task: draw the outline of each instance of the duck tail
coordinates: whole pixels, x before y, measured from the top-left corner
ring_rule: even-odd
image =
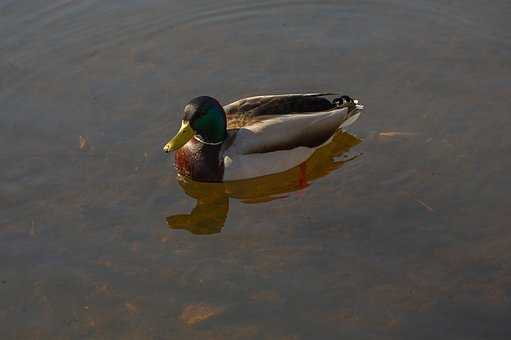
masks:
[[[345,120],[339,127],[340,130],[354,123],[359,118],[362,111],[363,111],[364,107],[363,105],[359,104],[358,100],[357,100],[345,95],[340,97],[333,100],[333,104],[334,104],[339,108],[348,107],[348,112]]]

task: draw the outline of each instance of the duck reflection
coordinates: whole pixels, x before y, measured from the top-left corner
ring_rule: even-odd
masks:
[[[190,214],[180,214],[167,217],[167,223],[171,229],[185,229],[194,234],[210,234],[219,233],[222,229],[228,216],[229,204],[229,199],[234,198],[246,203],[256,203],[265,202],[284,197],[289,193],[300,190],[306,187],[314,180],[324,176],[345,164],[358,156],[347,157],[346,153],[354,146],[360,143],[360,139],[346,132],[339,131],[334,136],[331,142],[319,148],[314,153],[310,158],[299,166],[281,173],[245,180],[220,183],[211,183],[197,182],[182,176],[177,177],[178,181],[185,193],[197,200],[196,205]]]

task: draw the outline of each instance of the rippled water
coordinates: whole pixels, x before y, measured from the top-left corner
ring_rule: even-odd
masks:
[[[3,0],[0,5],[0,332],[4,339],[94,338],[161,339],[508,339],[511,335],[508,319],[511,312],[510,195],[511,141],[511,3],[507,1],[257,1],[75,1]],[[361,140],[345,150],[350,160],[336,170],[297,188],[279,180],[255,185],[199,189],[198,194],[220,193],[218,228],[194,230],[193,210],[199,202],[195,184],[179,182],[160,146],[177,130],[183,105],[193,96],[210,94],[225,103],[250,95],[325,90],[356,96],[367,107],[362,118],[348,130]],[[169,229],[168,220],[180,222],[181,229]],[[290,190],[278,191],[275,182]]]

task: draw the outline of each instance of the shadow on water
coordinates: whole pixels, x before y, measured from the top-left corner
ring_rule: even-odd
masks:
[[[201,183],[182,176],[177,177],[178,181],[185,193],[196,199],[196,205],[189,214],[178,214],[167,217],[167,223],[171,229],[185,229],[194,234],[207,235],[221,232],[227,218],[229,209],[229,199],[234,198],[246,203],[260,203],[286,197],[288,193],[300,190],[308,186],[314,180],[325,176],[358,156],[350,156],[346,154],[351,148],[362,141],[356,137],[346,132],[339,132],[334,137],[331,142],[321,147],[306,161],[298,166],[281,173],[245,180],[220,183]]]

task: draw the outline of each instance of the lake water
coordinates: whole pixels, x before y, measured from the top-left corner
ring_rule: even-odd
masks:
[[[275,1],[53,0],[3,0],[0,4],[0,333],[1,339],[511,339],[511,212],[509,198],[511,191],[511,1]],[[183,107],[192,96],[211,95],[226,103],[251,95],[334,90],[360,99],[367,111],[342,139],[337,158],[322,155],[316,165],[342,160],[337,168],[318,168],[310,180],[295,172],[295,180],[207,188],[179,181],[162,146],[179,126]],[[200,194],[222,198],[204,211]]]

